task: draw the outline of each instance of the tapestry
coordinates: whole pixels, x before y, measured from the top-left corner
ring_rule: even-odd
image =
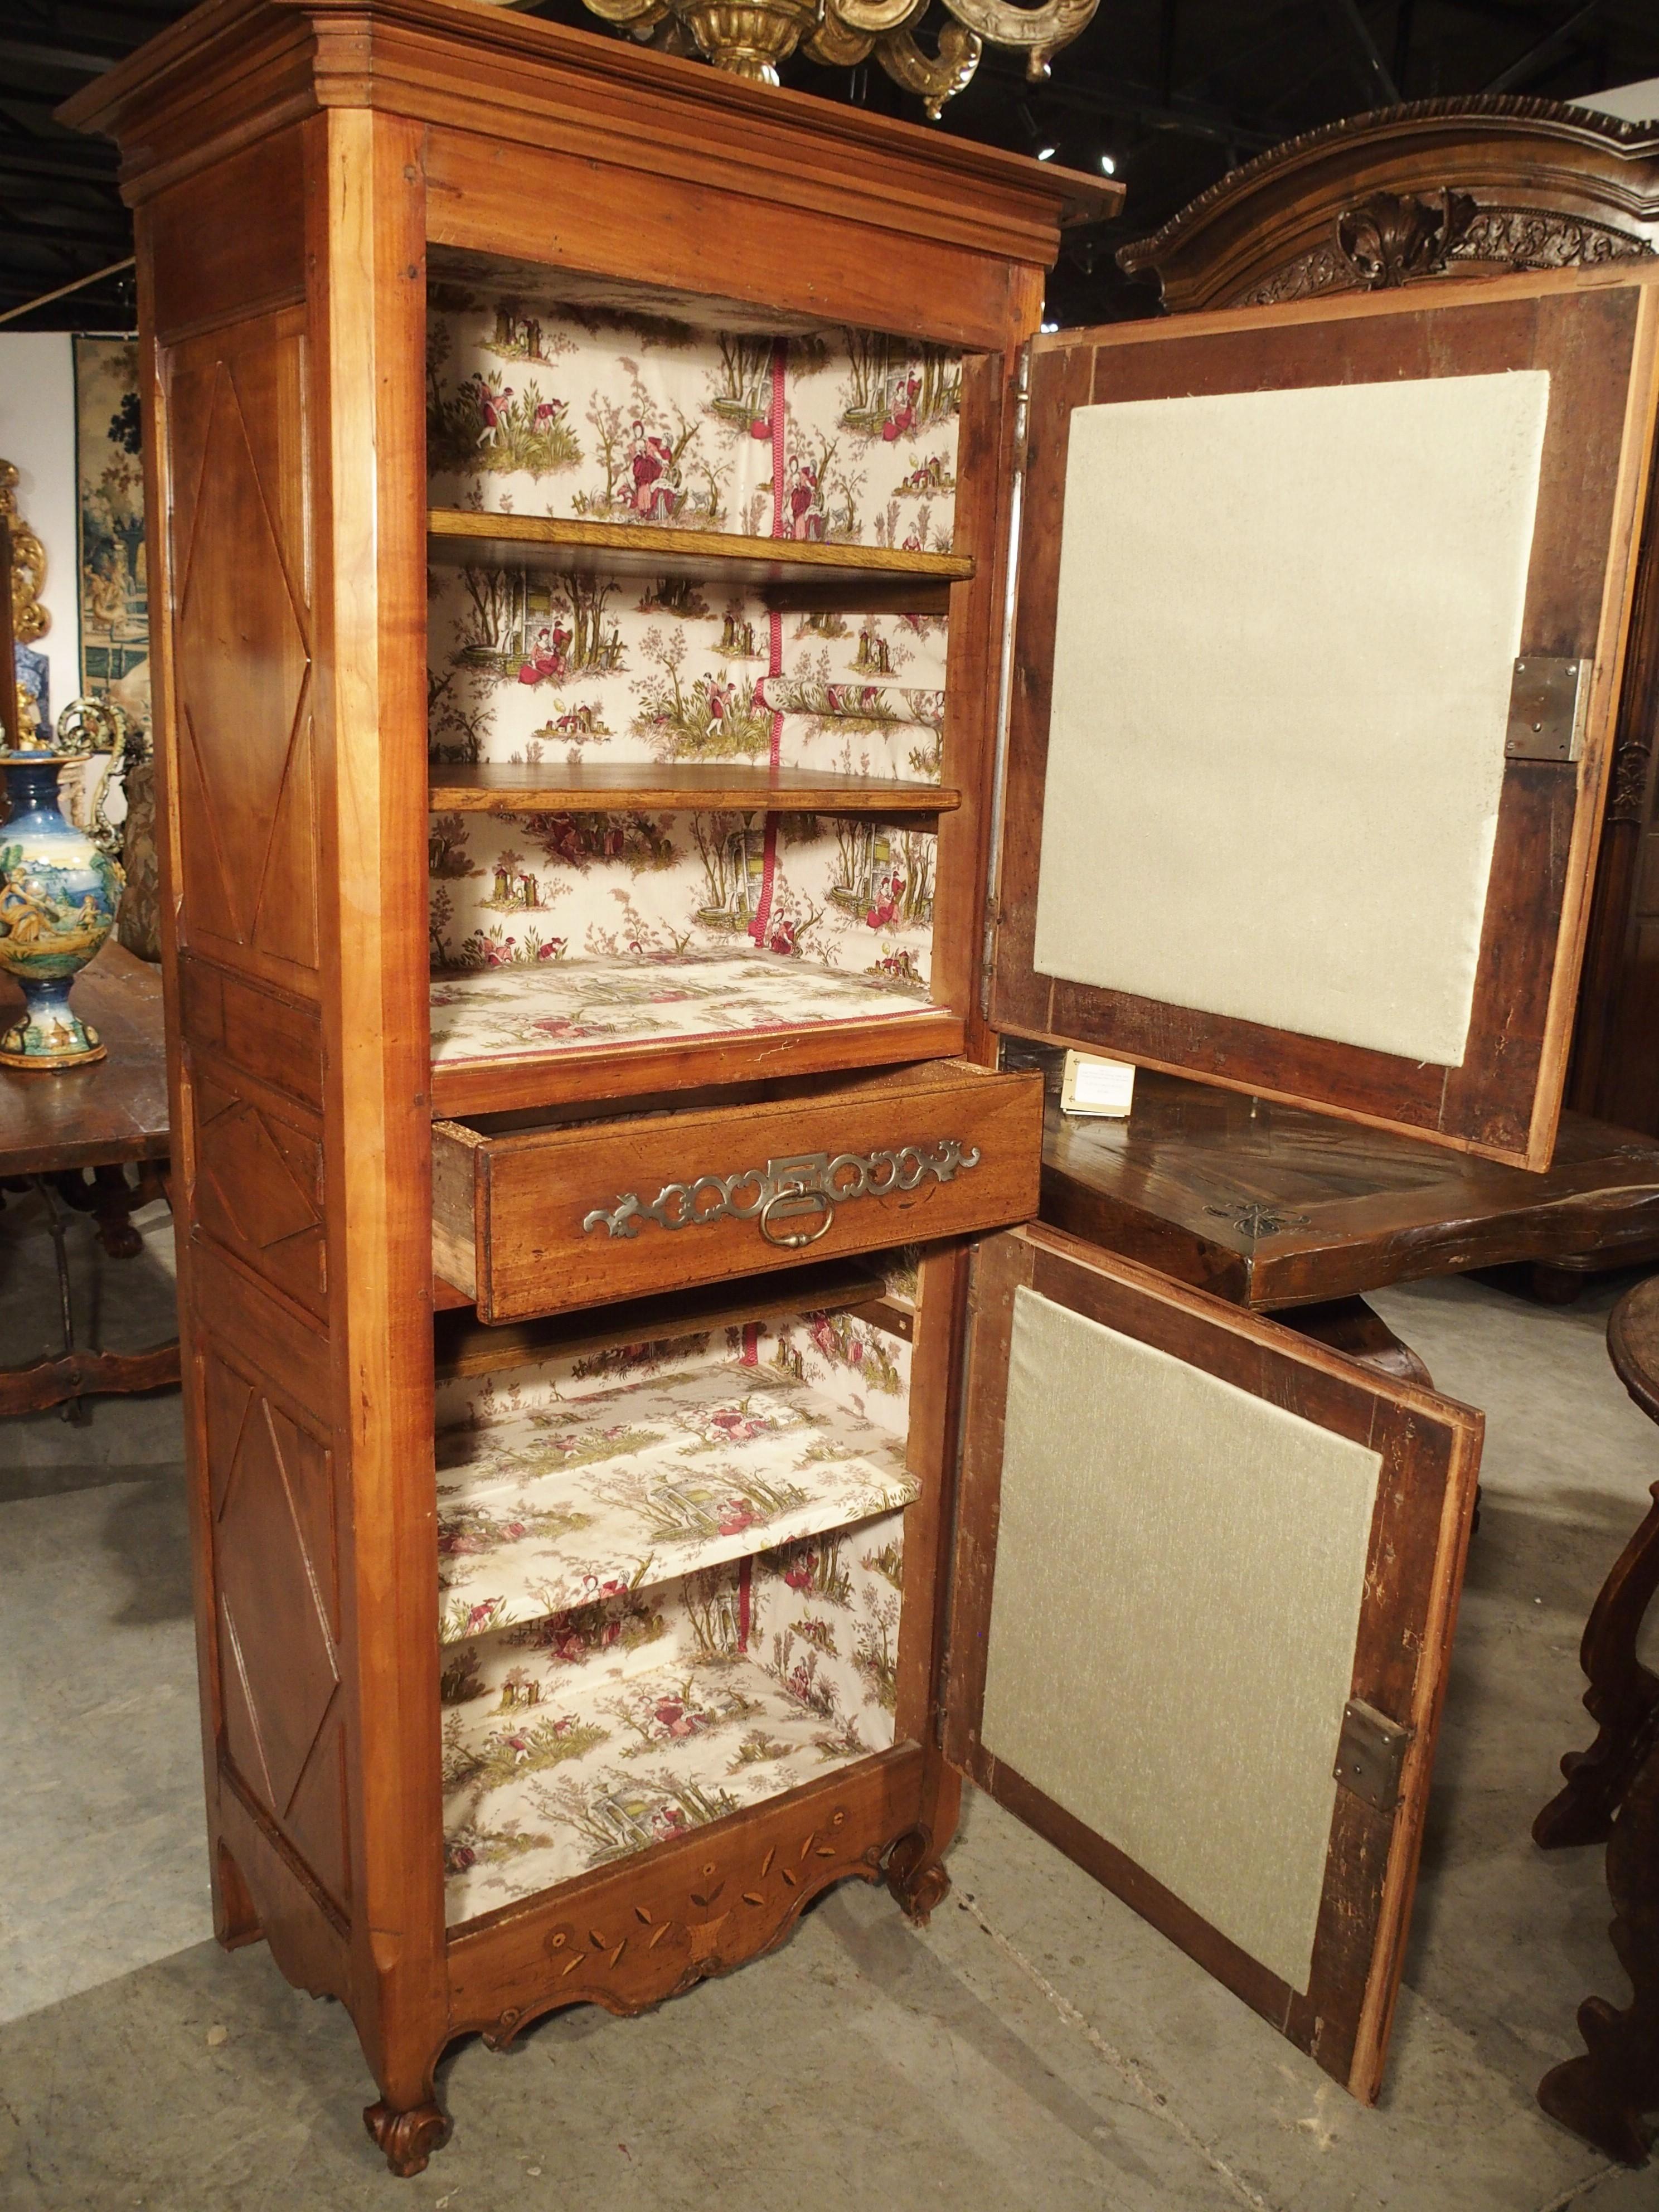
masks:
[[[108,696],[147,733],[152,729],[142,441],[137,340],[130,337],[76,335],[75,362],[81,692],[84,697]],[[159,864],[155,842],[153,751],[130,763],[125,783],[125,817],[121,857],[126,880],[115,933],[126,949],[150,960],[160,959]]]
[[[144,501],[137,340],[133,337],[76,335],[74,341],[82,693],[87,696],[110,696],[144,729],[150,726],[148,586],[144,539]]]

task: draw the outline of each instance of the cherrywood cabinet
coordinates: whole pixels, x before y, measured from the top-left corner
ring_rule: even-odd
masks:
[[[856,1875],[926,1917],[968,1771],[1195,1954],[1361,2099],[1379,2089],[1479,1457],[1478,1414],[1037,1225],[1041,1082],[1000,1064],[1001,1035],[1090,1045],[1535,1169],[1553,1143],[1655,394],[1653,289],[1613,273],[1055,338],[1036,334],[1060,222],[1116,204],[1116,187],[495,10],[436,0],[213,0],[70,104],[70,119],[117,137],[137,222],[165,789],[165,923],[204,1731],[218,1932],[349,2005],[380,2093],[366,2119],[396,2172],[416,2172],[447,2134],[433,2069],[458,2033],[499,2043],[567,2002],[632,2012],[767,1950],[825,1884]],[[1218,592],[1210,522],[1158,495],[1215,424],[1249,470],[1379,437],[1408,502],[1433,496],[1421,449],[1506,440],[1501,509],[1459,536],[1479,695],[1451,702],[1437,603],[1373,670],[1387,709],[1345,742],[1365,694],[1285,689],[1336,651],[1338,538],[1305,465],[1278,546],[1226,525],[1237,577],[1299,574],[1307,639],[1279,649],[1286,581],[1197,689]],[[1419,724],[1455,757],[1457,962],[1412,928],[1445,887],[1411,836],[1441,766]],[[1560,753],[1504,748],[1516,654],[1572,668]],[[1153,726],[1214,770],[1209,845],[1155,798]],[[1347,500],[1351,592],[1395,572],[1362,496]],[[1170,886],[1203,883],[1215,921],[1183,947]],[[1218,697],[1291,748],[1251,769]],[[1212,988],[1236,938],[1276,948]]]

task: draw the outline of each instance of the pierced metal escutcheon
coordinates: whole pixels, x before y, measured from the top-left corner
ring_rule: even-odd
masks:
[[[1582,752],[1583,714],[1588,694],[1588,665],[1581,659],[1527,655],[1515,662],[1505,748],[1507,758],[1550,763],[1576,763]]]
[[[1393,1721],[1360,1699],[1346,1703],[1334,1771],[1337,1781],[1364,1802],[1382,1813],[1393,1812],[1398,1802],[1403,1763],[1413,1738],[1413,1730]]]
[[[603,1226],[612,1237],[635,1237],[647,1218],[671,1231],[713,1223],[725,1218],[756,1221],[762,1236],[773,1245],[793,1249],[814,1243],[831,1227],[838,1203],[914,1190],[930,1176],[943,1184],[979,1164],[980,1150],[948,1138],[926,1148],[908,1145],[866,1155],[815,1153],[771,1159],[763,1170],[751,1167],[728,1176],[702,1175],[688,1182],[669,1183],[647,1204],[635,1193],[620,1195],[611,1208],[595,1207],[582,1220],[585,1233]]]

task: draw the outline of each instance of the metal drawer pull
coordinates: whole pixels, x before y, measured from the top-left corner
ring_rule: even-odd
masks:
[[[837,1203],[915,1189],[930,1175],[943,1184],[980,1163],[980,1149],[945,1138],[927,1147],[905,1146],[863,1156],[821,1152],[777,1158],[726,1176],[708,1175],[665,1186],[648,1205],[635,1192],[617,1197],[611,1211],[598,1206],[585,1216],[584,1232],[603,1226],[613,1238],[637,1237],[642,1221],[650,1218],[669,1231],[712,1224],[724,1218],[756,1221],[762,1235],[773,1244],[793,1249],[817,1241],[832,1225]],[[781,1230],[773,1224],[815,1216],[815,1224]]]

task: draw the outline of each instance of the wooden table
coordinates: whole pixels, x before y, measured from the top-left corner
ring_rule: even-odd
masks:
[[[1659,1482],[1653,1484],[1653,1507],[1614,1565],[1589,1616],[1580,1657],[1589,1685],[1583,1702],[1599,1727],[1590,1750],[1563,1758],[1565,1786],[1539,1815],[1532,1832],[1543,1848],[1607,1840],[1607,1878],[1616,1915],[1611,1930],[1616,1954],[1632,1985],[1633,1999],[1622,2012],[1600,1996],[1586,1998],[1577,2016],[1587,2051],[1552,2069],[1538,2086],[1539,2102],[1552,2116],[1613,2157],[1635,2166],[1644,2165],[1653,2136],[1644,2118],[1659,2112],[1659,1679],[1636,1656],[1645,1617],[1659,1589]],[[1659,1276],[1626,1292],[1608,1320],[1608,1351],[1615,1370],[1642,1411],[1659,1423]]]
[[[114,1256],[131,1256],[142,1245],[127,1217],[134,1205],[160,1194],[170,1144],[161,972],[111,940],[75,984],[75,1004],[106,1045],[107,1058],[82,1069],[37,1073],[0,1070],[0,1183],[32,1182],[46,1199],[56,1250],[64,1340],[64,1356],[0,1373],[0,1414],[32,1411],[88,1395],[148,1389],[179,1381],[178,1340],[132,1355],[76,1350],[61,1212],[64,1201],[94,1215],[103,1247]],[[0,977],[0,1028],[10,1021],[21,997],[9,978]],[[143,1170],[137,1192],[128,1184],[124,1170],[129,1162]],[[93,1171],[89,1188],[78,1171]]]
[[[1566,1112],[1552,1169],[1537,1175],[1411,1139],[1142,1070],[1127,1121],[1066,1118],[1051,1097],[1045,1121],[1042,1208],[1045,1220],[1242,1305],[1265,1311],[1349,1302],[1395,1281],[1518,1262],[1529,1263],[1534,1291],[1554,1302],[1572,1298],[1591,1272],[1659,1258],[1659,1140]]]

